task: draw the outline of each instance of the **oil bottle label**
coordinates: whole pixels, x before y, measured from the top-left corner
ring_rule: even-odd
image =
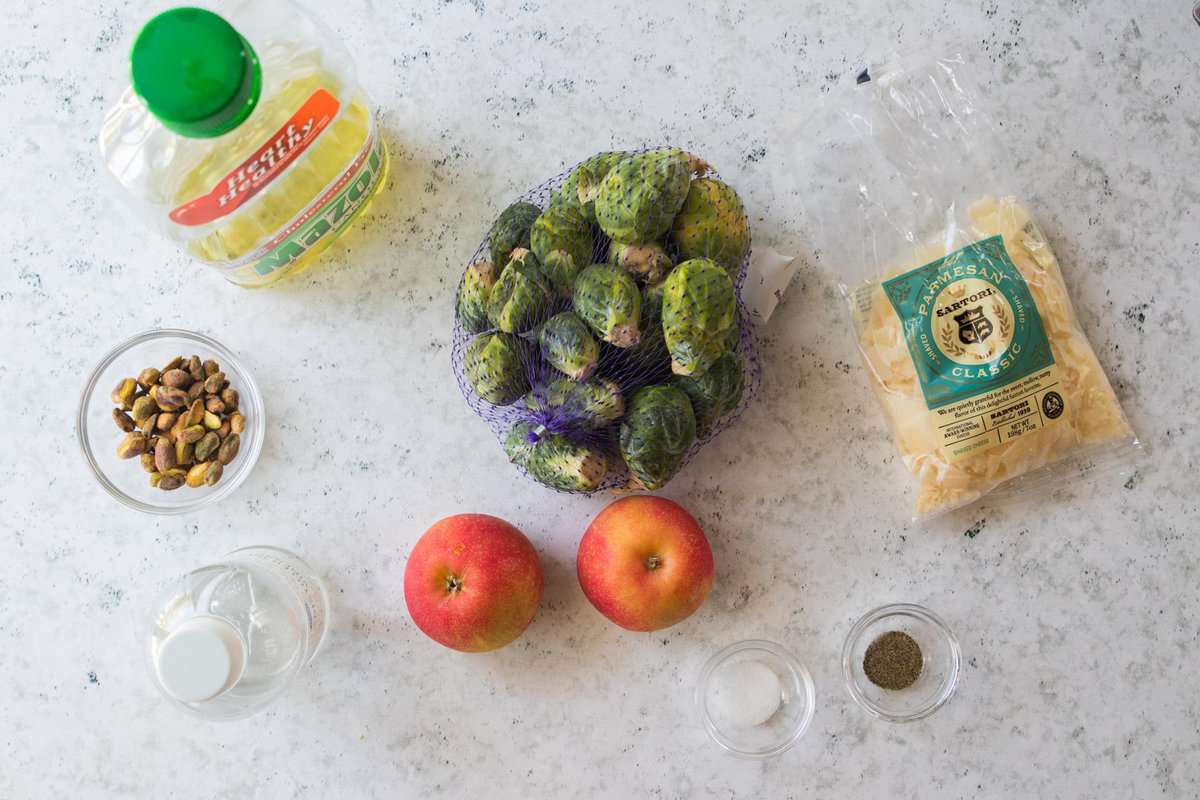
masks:
[[[325,129],[337,114],[340,104],[334,96],[324,89],[318,89],[275,134],[240,165],[219,181],[209,193],[194,199],[174,209],[168,217],[178,225],[193,226],[208,224],[231,213],[264,189],[307,149]]]
[[[254,272],[264,276],[289,265],[323,241],[337,236],[353,219],[356,213],[373,194],[384,172],[386,161],[385,142],[373,132],[362,152],[334,184],[302,214],[247,261],[254,261]]]

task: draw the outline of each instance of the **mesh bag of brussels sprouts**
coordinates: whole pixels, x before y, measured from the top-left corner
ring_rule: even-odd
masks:
[[[750,259],[750,229],[741,198],[701,159],[673,147],[641,151],[601,153],[533,189],[503,211],[462,276],[457,291],[452,361],[459,386],[470,407],[490,425],[511,461],[532,479],[559,491],[581,493],[613,488],[658,489],[674,477],[694,454],[748,408],[761,380],[761,367],[741,293]]]

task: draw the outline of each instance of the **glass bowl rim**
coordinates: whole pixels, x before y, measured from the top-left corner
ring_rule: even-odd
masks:
[[[154,328],[139,333],[124,340],[108,351],[91,371],[83,387],[75,421],[75,434],[77,443],[92,474],[107,493],[127,507],[150,514],[172,516],[191,512],[218,502],[237,490],[255,467],[264,444],[266,411],[257,383],[247,366],[234,352],[211,337],[194,331],[178,328]],[[97,461],[87,438],[88,424],[88,409],[97,389],[98,382],[104,371],[126,352],[140,344],[168,338],[177,338],[194,342],[212,351],[214,357],[232,365],[244,381],[243,394],[255,412],[258,421],[246,448],[241,450],[239,460],[244,459],[240,468],[229,482],[221,484],[219,489],[194,501],[176,506],[164,506],[145,502],[129,495],[114,484]]]
[[[739,757],[753,759],[765,759],[779,755],[792,747],[807,731],[815,714],[816,698],[815,684],[809,670],[796,656],[778,643],[761,639],[747,639],[734,642],[720,649],[707,660],[702,668],[694,693],[694,698],[706,732],[712,740],[728,752]],[[734,655],[749,650],[762,650],[770,653],[783,662],[798,680],[801,685],[806,704],[805,709],[787,738],[769,749],[763,750],[744,750],[739,748],[719,731],[708,713],[705,702],[705,689],[715,669]]]
[[[911,722],[928,717],[944,705],[954,693],[957,687],[961,666],[961,651],[958,639],[945,621],[935,613],[922,605],[911,603],[894,603],[877,607],[865,613],[852,627],[845,640],[842,653],[842,667],[847,690],[856,703],[873,716],[890,722],[903,723]],[[882,620],[897,616],[915,617],[935,629],[946,644],[950,654],[950,664],[946,677],[933,700],[910,713],[898,714],[881,707],[865,696],[856,680],[852,656],[855,645],[868,627]]]

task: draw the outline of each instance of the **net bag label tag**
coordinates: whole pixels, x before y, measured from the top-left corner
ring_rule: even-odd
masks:
[[[753,251],[742,291],[743,300],[753,319],[760,323],[767,323],[783,296],[800,265],[800,260],[794,256],[782,254],[770,248],[761,248]]]

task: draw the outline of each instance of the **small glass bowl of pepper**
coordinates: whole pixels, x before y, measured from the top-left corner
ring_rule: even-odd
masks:
[[[951,697],[957,685],[961,662],[961,653],[958,640],[943,620],[928,609],[914,604],[893,604],[874,609],[862,617],[851,629],[843,648],[842,663],[847,688],[852,698],[870,714],[890,722],[911,722],[931,715]]]

